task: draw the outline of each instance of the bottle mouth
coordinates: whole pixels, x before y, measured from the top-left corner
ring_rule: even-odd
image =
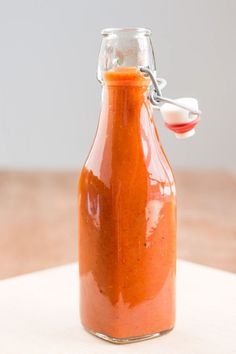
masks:
[[[104,36],[108,36],[112,34],[124,33],[131,34],[131,33],[144,35],[146,36],[150,36],[152,31],[146,28],[134,27],[125,27],[123,28],[106,28],[101,31],[101,34]]]

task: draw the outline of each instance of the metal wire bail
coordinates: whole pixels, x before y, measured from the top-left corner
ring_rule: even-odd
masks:
[[[149,76],[152,82],[153,88],[150,93],[150,97],[149,98],[153,106],[158,107],[159,109],[162,104],[167,103],[171,104],[188,111],[189,112],[193,115],[201,116],[201,112],[202,111],[193,109],[187,106],[175,101],[175,100],[167,98],[162,96],[161,89],[165,87],[166,85],[166,81],[165,79],[157,78],[156,80],[155,76],[151,70],[145,67],[140,67],[139,70]]]

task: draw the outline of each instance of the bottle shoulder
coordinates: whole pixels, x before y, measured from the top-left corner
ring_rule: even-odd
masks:
[[[126,184],[128,185],[130,180],[137,189],[139,184],[146,185],[151,185],[150,189],[161,188],[170,189],[171,193],[175,194],[175,183],[172,171],[159,139],[156,126],[150,105],[145,101],[138,108],[120,109],[113,105],[111,110],[108,105],[103,108],[94,141],[88,157],[85,163],[84,170],[86,174],[97,178],[108,187],[115,183]]]

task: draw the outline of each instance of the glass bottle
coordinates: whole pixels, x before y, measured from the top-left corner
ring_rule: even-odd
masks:
[[[155,337],[172,329],[175,321],[175,281],[176,259],[176,203],[174,178],[169,164],[160,143],[154,119],[152,106],[149,100],[150,79],[139,70],[140,66],[150,68],[155,73],[155,61],[151,43],[149,30],[138,28],[108,29],[102,32],[103,38],[99,57],[98,78],[102,85],[102,109],[96,135],[89,155],[81,172],[79,183],[79,255],[80,277],[80,310],[82,324],[87,331],[109,341],[116,343],[125,343]]]

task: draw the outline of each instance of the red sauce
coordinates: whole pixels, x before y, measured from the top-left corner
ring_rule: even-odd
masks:
[[[79,185],[79,246],[81,319],[84,327],[90,331],[117,338],[124,338],[162,332],[173,328],[175,319],[175,275],[176,253],[176,219],[175,186],[171,169],[160,144],[149,101],[147,95],[149,80],[134,68],[124,68],[105,73],[105,89],[100,121],[92,148],[81,173]]]

